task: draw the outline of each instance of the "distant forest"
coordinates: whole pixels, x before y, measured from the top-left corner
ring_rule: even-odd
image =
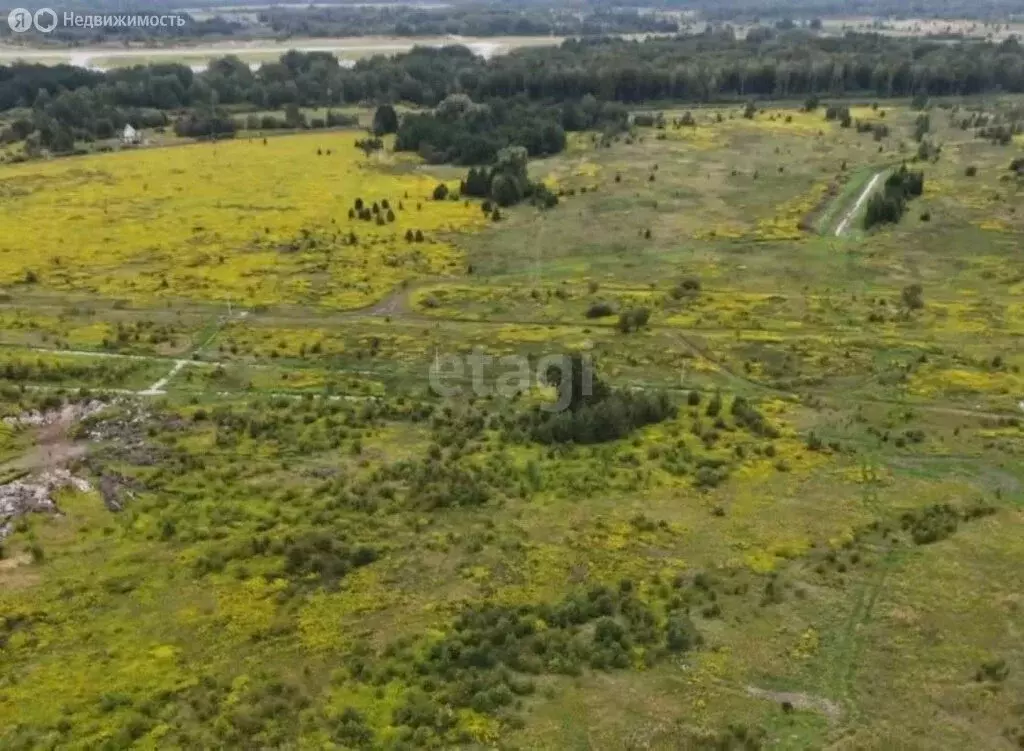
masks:
[[[295,37],[343,37],[376,35],[406,37],[451,35],[484,37],[503,36],[563,36],[586,37],[613,34],[655,33],[670,34],[702,29],[706,23],[818,25],[823,18],[964,19],[993,24],[1024,19],[1024,0],[791,0],[780,3],[773,0],[592,0],[564,5],[528,0],[511,5],[481,0],[447,3],[443,7],[349,3],[300,5],[255,3],[256,8],[244,9],[234,0],[202,4],[208,12],[182,26],[144,27],[71,28],[60,26],[52,33],[13,34],[7,26],[0,23],[0,37],[40,45],[98,44],[111,41],[157,42],[167,40],[247,38],[284,39]],[[114,14],[127,12],[121,0],[71,0],[60,8],[81,13]],[[143,13],[167,13],[183,6],[174,0],[149,0]],[[28,9],[47,4],[41,0],[22,3]],[[981,37],[986,30],[974,30]]]
[[[1024,92],[1024,45],[1013,39],[998,44],[978,41],[952,43],[851,34],[841,38],[816,37],[799,30],[783,32],[766,28],[742,41],[722,32],[639,42],[614,39],[570,41],[557,48],[527,49],[486,61],[463,47],[421,48],[392,58],[378,56],[345,68],[331,54],[290,52],[255,71],[236,58],[219,59],[201,74],[181,65],[148,65],[100,73],[67,66],[0,66],[0,110],[25,109],[1,137],[10,142],[38,132],[41,147],[60,151],[77,141],[101,138],[128,122],[147,127],[187,114],[198,132],[228,132],[232,126],[220,110],[278,110],[290,107],[398,103],[435,107],[452,94],[487,108],[485,118],[477,108],[469,108],[481,129],[495,128],[506,134],[539,133],[527,144],[512,136],[473,149],[484,157],[507,145],[524,145],[533,153],[549,153],[565,140],[559,131],[600,127],[604,122],[622,123],[623,107],[655,102],[712,102],[729,100],[859,96],[888,97],[968,95],[992,92]],[[474,162],[459,145],[447,142],[433,153],[464,155],[455,161]],[[417,143],[429,132],[443,131],[418,120]]]
[[[694,12],[699,18],[730,19],[840,17],[876,17],[1010,20],[1014,16],[1024,17],[1024,0],[781,0],[641,0],[585,0],[581,2],[561,3],[548,0],[520,0],[512,7],[506,3],[477,0],[443,0],[447,7],[439,10],[448,17],[474,13],[534,14],[542,10],[561,15],[588,13],[605,9],[666,9]],[[215,11],[219,8],[230,10],[246,4],[237,0],[206,0],[202,3],[183,3],[179,0],[147,0],[144,10],[159,13],[190,7],[203,7]],[[83,12],[126,12],[125,0],[67,0],[59,8]],[[293,3],[253,0],[253,6],[272,6],[272,15],[298,9]],[[350,12],[359,8],[359,3],[338,2],[326,8],[318,2],[319,10]],[[433,13],[428,0],[420,7],[410,0],[403,9],[413,13]],[[53,4],[45,0],[23,0],[18,5],[32,10]],[[381,10],[377,8],[362,7],[366,10]]]
[[[776,0],[652,0],[643,4],[649,7],[695,10],[705,19],[726,20],[768,18],[857,17],[932,18],[992,20],[1006,21],[1015,16],[1024,17],[1024,0],[784,0],[780,2]],[[594,6],[623,6],[619,0],[591,0]]]
[[[681,30],[678,20],[655,14],[617,8],[591,10],[548,8],[511,9],[506,6],[475,5],[471,6],[437,9],[422,9],[406,7],[373,8],[342,6],[304,8],[276,8],[260,12],[259,20],[275,33],[297,36],[360,36],[364,35],[423,36],[453,35],[486,37],[493,36],[591,36],[618,33],[676,33]]]
[[[675,14],[640,12],[635,9],[555,9],[539,7],[512,9],[485,3],[445,8],[420,8],[409,6],[387,6],[343,5],[299,7],[295,6],[276,6],[249,12],[225,11],[224,15],[200,20],[192,19],[183,26],[77,28],[60,26],[48,35],[36,32],[14,35],[6,25],[0,24],[0,36],[45,45],[98,44],[114,40],[151,41],[242,37],[276,39],[295,37],[353,37],[373,35],[406,37],[455,35],[484,37],[503,36],[587,36],[636,33],[678,33],[680,26]],[[80,13],[111,14],[124,13],[123,9],[91,10]],[[146,9],[151,13],[168,12]]]

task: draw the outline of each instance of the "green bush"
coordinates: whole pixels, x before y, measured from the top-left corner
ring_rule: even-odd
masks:
[[[586,318],[596,318],[607,317],[615,314],[615,309],[613,305],[607,302],[597,302],[590,305],[586,312]]]

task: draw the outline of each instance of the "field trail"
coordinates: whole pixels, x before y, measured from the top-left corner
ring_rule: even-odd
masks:
[[[872,177],[859,196],[852,207],[847,212],[836,228],[835,236],[840,237],[845,233],[853,219],[861,209],[875,189],[878,183],[885,173],[884,169]]]
[[[141,395],[159,395],[165,393],[165,388],[169,381],[182,369],[190,362],[187,360],[177,360],[169,373],[146,389],[138,393]]]
[[[409,313],[408,304],[408,296],[412,290],[404,286],[394,290],[376,303],[359,311],[353,311],[356,315],[361,314],[375,317],[405,315]]]
[[[168,363],[171,367],[168,373],[149,387],[139,390],[108,388],[102,390],[107,393],[141,396],[159,396],[165,394],[168,383],[185,367],[213,368],[232,364],[214,357],[199,359],[185,359],[163,355],[140,355],[88,350],[72,350],[57,348],[33,347],[30,351],[65,356],[107,359],[124,359]],[[396,291],[372,307],[337,314],[336,320],[356,320],[385,316],[432,323],[470,323],[474,325],[500,325],[513,319],[495,319],[485,321],[469,318],[450,318],[440,319],[417,314],[407,309],[409,289]],[[683,348],[705,359],[736,384],[762,393],[789,397],[794,396],[790,392],[762,383],[732,369],[677,330],[677,337]],[[917,404],[916,408],[926,412],[962,416],[993,418],[1005,418],[1008,413],[1004,411],[929,404]],[[863,403],[902,405],[904,401],[861,395],[860,399]],[[630,388],[638,391],[667,389],[664,383],[636,382]],[[335,369],[355,375],[377,375],[376,370],[339,366]],[[289,316],[282,317],[266,316],[263,321],[292,323],[307,319]],[[194,357],[214,341],[216,337],[211,337],[190,353]],[[29,389],[35,391],[57,391],[61,388],[32,384]],[[676,387],[668,386],[668,390],[689,392],[693,387]],[[250,367],[258,369],[270,366],[260,363],[251,363]],[[827,396],[826,392],[812,390],[808,392],[823,397]],[[549,325],[543,321],[527,321],[532,324]],[[705,328],[698,333],[709,332]],[[942,458],[954,458],[953,454]],[[281,395],[292,395],[281,391]]]
[[[826,716],[830,722],[835,723],[843,717],[843,709],[839,704],[823,697],[817,697],[798,692],[771,691],[753,686],[747,686],[747,693],[753,697],[791,705],[794,709],[808,711],[817,711]]]

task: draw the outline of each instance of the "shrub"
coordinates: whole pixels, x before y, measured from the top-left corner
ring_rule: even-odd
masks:
[[[904,513],[901,519],[901,527],[910,533],[915,544],[920,545],[935,543],[951,536],[957,529],[960,518],[959,513],[952,507],[947,504],[936,504],[925,508]]]
[[[607,317],[615,314],[615,309],[613,305],[607,302],[597,302],[592,304],[591,304],[586,313],[586,317],[591,319],[596,318]]]
[[[761,437],[774,438],[778,436],[778,432],[775,428],[768,424],[762,414],[749,404],[743,396],[736,396],[730,410],[737,423],[743,426],[752,433]]]
[[[670,293],[671,297],[678,300],[684,297],[696,295],[701,290],[701,284],[698,278],[691,276],[683,279],[677,284],[673,288]]]
[[[904,306],[910,310],[918,310],[924,308],[923,289],[921,284],[915,283],[904,287],[901,292],[901,300]]]
[[[687,614],[680,611],[674,611],[669,615],[666,626],[666,647],[673,652],[685,652],[690,651],[698,647],[703,643],[703,639]]]
[[[622,311],[619,316],[617,327],[623,333],[627,333],[638,330],[648,324],[650,316],[650,311],[644,307]]]
[[[356,139],[355,146],[363,151],[368,156],[373,152],[383,149],[384,144],[382,139],[376,137],[372,138]]]
[[[360,712],[352,708],[346,708],[333,723],[330,732],[331,740],[336,743],[348,748],[366,748],[371,746],[374,738],[373,731],[367,724],[365,716]]]
[[[975,675],[975,680],[979,682],[1004,682],[1008,677],[1010,671],[1005,659],[999,658],[982,663]]]
[[[728,471],[725,467],[703,466],[699,467],[694,477],[694,485],[700,489],[707,489],[716,487],[723,482],[726,478]]]

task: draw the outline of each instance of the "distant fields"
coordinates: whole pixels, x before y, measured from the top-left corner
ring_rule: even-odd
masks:
[[[992,145],[958,124],[970,108],[1009,118],[1016,100],[931,104],[929,142],[942,147],[937,160],[914,161],[916,112],[905,104],[854,107],[852,118],[889,125],[881,139],[789,105],[692,109],[694,125],[673,126],[686,109],[664,110],[665,128],[641,127],[605,146],[589,134],[574,136],[567,153],[531,164],[532,175],[563,194],[554,210],[514,207],[492,222],[476,200],[431,200],[439,179],[455,190],[457,172],[389,153],[368,159],[347,132],[268,137],[5,166],[0,171],[0,394],[8,417],[67,398],[104,395],[112,404],[70,435],[90,452],[76,470],[98,490],[59,493],[62,516],[33,514],[17,524],[0,561],[0,711],[15,719],[0,730],[3,747],[573,748],[1012,749],[1024,742],[1020,572],[1024,561],[1024,353],[1023,183],[1008,167],[1021,147]],[[551,390],[538,387],[514,400],[470,392],[445,400],[430,391],[430,367],[442,354],[589,353],[606,383],[638,394],[664,390],[679,407],[676,416],[604,444],[544,444],[530,438],[520,419]],[[859,214],[841,237],[834,231],[872,175],[904,162],[925,172],[925,188],[898,224],[865,231]],[[4,461],[40,436],[5,424],[0,440]],[[356,198],[393,209],[394,221],[349,219]],[[624,334],[619,312],[647,308],[648,323]],[[920,284],[923,307],[910,304],[912,284]]]

